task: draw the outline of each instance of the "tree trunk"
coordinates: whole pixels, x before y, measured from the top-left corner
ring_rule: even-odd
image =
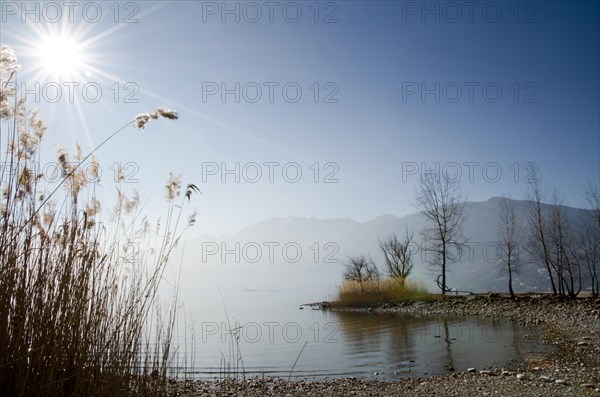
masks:
[[[442,246],[442,296],[446,296],[446,246],[445,241]]]
[[[513,289],[512,282],[512,272],[510,260],[509,258],[508,267],[509,285],[509,290],[511,298],[514,298],[515,296]]]

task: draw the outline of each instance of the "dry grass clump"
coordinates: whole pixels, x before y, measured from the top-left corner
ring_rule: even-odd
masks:
[[[336,304],[345,307],[366,307],[380,305],[386,303],[394,303],[412,301],[420,301],[431,300],[436,297],[430,293],[422,282],[407,280],[400,278],[387,278],[359,281],[346,280],[339,286]]]
[[[157,291],[171,254],[193,218],[187,222],[180,222],[183,203],[197,188],[190,184],[180,205],[174,205],[182,185],[171,178],[167,185],[168,205],[166,221],[153,227],[138,211],[138,194],[127,195],[119,183],[117,204],[112,208],[104,210],[96,194],[99,165],[92,153],[84,156],[78,146],[71,157],[63,147],[57,146],[57,183],[47,182],[39,171],[40,152],[46,128],[36,111],[29,112],[9,83],[19,69],[11,48],[2,45],[0,55],[0,89],[1,129],[0,150],[3,154],[1,173],[2,189],[0,217],[0,389],[5,396],[93,396],[164,395],[168,389],[167,377],[173,355],[172,341],[178,304],[176,294],[165,312],[158,307]],[[175,120],[177,113],[160,109],[140,121],[131,121],[142,127],[156,115]]]

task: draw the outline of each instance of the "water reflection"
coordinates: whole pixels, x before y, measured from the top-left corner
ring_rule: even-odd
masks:
[[[513,360],[521,361],[532,352],[547,352],[554,347],[542,343],[534,334],[526,338],[520,325],[507,320],[460,316],[430,316],[308,310],[290,310],[289,306],[276,304],[271,301],[259,302],[248,298],[233,306],[229,311],[233,326],[241,326],[239,351],[243,354],[244,366],[247,376],[273,375],[287,378],[304,344],[308,343],[293,370],[293,378],[321,379],[327,377],[363,377],[383,379],[396,379],[400,377],[447,374],[452,370],[463,371],[470,367],[484,369],[492,366],[505,367]],[[184,369],[187,374],[199,378],[210,378],[219,375],[221,359],[232,354],[227,331],[228,327],[221,313],[203,314],[203,322],[198,325],[197,346],[193,367]]]
[[[523,338],[519,330],[519,325],[510,321],[475,317],[417,316],[352,312],[334,312],[340,327],[341,337],[345,347],[345,359],[354,363],[357,370],[367,373],[380,372],[383,377],[432,374],[441,374],[456,370],[464,371],[469,367],[476,367],[480,368],[506,365],[512,360],[523,360],[522,342]]]

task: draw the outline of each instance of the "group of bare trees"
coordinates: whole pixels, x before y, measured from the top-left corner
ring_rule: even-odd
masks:
[[[426,218],[428,225],[421,233],[423,242],[422,246],[426,253],[429,265],[442,271],[437,282],[444,296],[450,289],[446,283],[446,272],[452,257],[452,253],[460,252],[465,241],[462,231],[463,213],[465,203],[460,192],[460,187],[457,181],[438,174],[427,174],[422,179],[417,192],[414,205],[421,214]],[[409,276],[414,266],[413,259],[414,250],[413,233],[406,230],[404,236],[399,239],[396,233],[378,241],[380,250],[383,254],[385,274],[389,277],[403,280]],[[361,256],[347,258],[344,276],[345,280],[362,281],[371,280],[379,277],[379,272],[372,259]]]
[[[501,269],[508,274],[509,292],[513,297],[513,275],[519,273],[525,263],[542,265],[548,278],[549,285],[554,295],[576,297],[583,287],[585,276],[589,276],[593,296],[598,296],[600,286],[598,276],[600,271],[600,193],[597,187],[590,185],[586,188],[585,199],[588,209],[582,212],[579,219],[574,219],[568,215],[561,196],[556,189],[552,191],[548,200],[541,183],[539,180],[529,185],[526,197],[525,218],[529,237],[524,246],[526,257],[519,256],[519,249],[524,233],[517,219],[512,201],[506,199],[501,202],[500,217],[498,228],[499,257]]]
[[[446,272],[453,253],[460,252],[465,242],[462,230],[464,203],[458,181],[437,174],[427,174],[422,180],[416,195],[415,207],[426,218],[428,225],[421,233],[423,245],[430,266],[442,270],[437,282],[444,296],[450,289],[446,283]],[[403,280],[409,276],[414,266],[413,257],[415,252],[412,233],[407,230],[401,239],[395,233],[379,241],[379,248],[383,255],[385,274],[389,277]],[[379,277],[379,272],[372,259],[361,256],[348,258],[344,275],[345,280],[363,281]]]
[[[585,197],[589,212],[584,218],[581,223],[581,232],[580,249],[582,253],[582,260],[590,277],[591,285],[591,290],[594,297],[598,296],[600,292],[600,282],[599,278],[600,274],[600,191],[599,187],[590,185],[586,191]]]
[[[585,199],[588,207],[586,211],[581,212],[581,219],[574,220],[569,217],[558,190],[554,190],[550,196],[549,205],[544,203],[546,196],[542,190],[539,180],[530,184],[527,196],[527,217],[529,238],[524,250],[529,254],[527,260],[519,256],[519,247],[524,236],[512,200],[506,199],[501,201],[499,222],[497,226],[498,252],[500,270],[508,274],[508,287],[510,294],[514,297],[513,282],[514,276],[520,272],[523,264],[527,262],[542,264],[546,270],[552,292],[556,295],[576,297],[583,287],[584,275],[590,276],[592,296],[599,296],[600,287],[600,189],[590,184],[586,190]],[[417,190],[415,206],[427,221],[427,226],[422,232],[425,249],[432,254],[427,262],[441,271],[437,281],[443,295],[450,290],[446,282],[446,274],[452,253],[460,252],[466,241],[462,233],[463,213],[465,203],[460,191],[459,182],[437,173],[423,176]]]
[[[600,289],[600,190],[590,184],[586,190],[587,211],[583,211],[581,218],[575,221],[569,216],[558,191],[553,190],[548,205],[541,184],[538,179],[528,187],[526,213],[517,215],[512,200],[506,198],[501,201],[497,234],[499,269],[508,275],[508,290],[514,298],[513,281],[525,263],[541,264],[545,268],[553,294],[576,297],[584,286],[583,278],[589,276],[592,294],[598,296]],[[427,225],[421,232],[422,244],[427,263],[438,272],[437,283],[443,295],[452,290],[447,284],[446,274],[454,254],[460,254],[467,241],[463,234],[465,200],[461,194],[459,181],[444,175],[431,173],[422,176],[413,205],[425,218]],[[379,248],[383,254],[385,274],[389,277],[405,279],[413,270],[413,234],[407,231],[401,239],[395,233],[379,241]],[[379,270],[370,257],[358,256],[348,259],[344,276],[346,280],[362,281],[380,278]],[[528,255],[526,259],[519,253],[522,242],[526,242],[524,249]],[[522,231],[520,217],[524,217],[528,228]]]
[[[583,286],[582,280],[585,273],[589,276],[593,295],[598,296],[599,284],[598,275],[600,263],[600,194],[597,188],[589,184],[585,196],[589,211],[582,212],[580,219],[574,220],[568,217],[566,212],[567,208],[563,204],[563,200],[557,190],[552,191],[550,198],[550,205],[543,204],[546,196],[539,181],[530,185],[527,197],[528,205],[527,217],[530,230],[530,238],[525,248],[531,260],[544,265],[553,294],[574,297],[578,295]]]
[[[404,236],[400,238],[394,233],[378,241],[379,246],[384,258],[384,272],[387,277],[404,280],[409,276],[413,268],[413,254],[414,250],[412,248],[413,234],[406,230]],[[350,281],[364,282],[370,280],[375,280],[379,279],[381,274],[371,257],[367,257],[364,255],[358,255],[353,257],[348,257],[345,263],[344,279]]]

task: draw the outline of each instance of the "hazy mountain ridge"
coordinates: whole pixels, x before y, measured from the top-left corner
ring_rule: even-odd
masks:
[[[348,256],[359,254],[371,255],[374,261],[381,267],[382,259],[377,246],[377,239],[395,232],[403,235],[406,228],[414,233],[416,256],[412,277],[423,281],[435,291],[435,279],[440,271],[431,269],[426,262],[426,256],[421,248],[421,231],[425,225],[424,219],[418,212],[401,217],[386,214],[365,222],[358,222],[348,218],[324,219],[296,217],[276,218],[252,225],[233,235],[205,236],[192,240],[184,261],[194,268],[215,269],[228,278],[231,285],[239,284],[245,288],[303,288],[330,289],[342,280],[343,260]],[[505,198],[493,197],[483,202],[465,202],[464,234],[468,241],[467,249],[449,266],[448,285],[452,288],[477,292],[486,291],[503,291],[507,289],[506,275],[499,271],[494,252],[497,239],[500,205]],[[527,263],[516,277],[514,284],[515,291],[535,290],[544,291],[548,288],[545,272],[541,265]],[[526,214],[527,200],[511,200],[522,231],[520,253],[527,254],[522,248],[529,238]],[[575,226],[586,210],[564,206],[568,218]],[[298,257],[294,255],[298,248],[302,251]]]

